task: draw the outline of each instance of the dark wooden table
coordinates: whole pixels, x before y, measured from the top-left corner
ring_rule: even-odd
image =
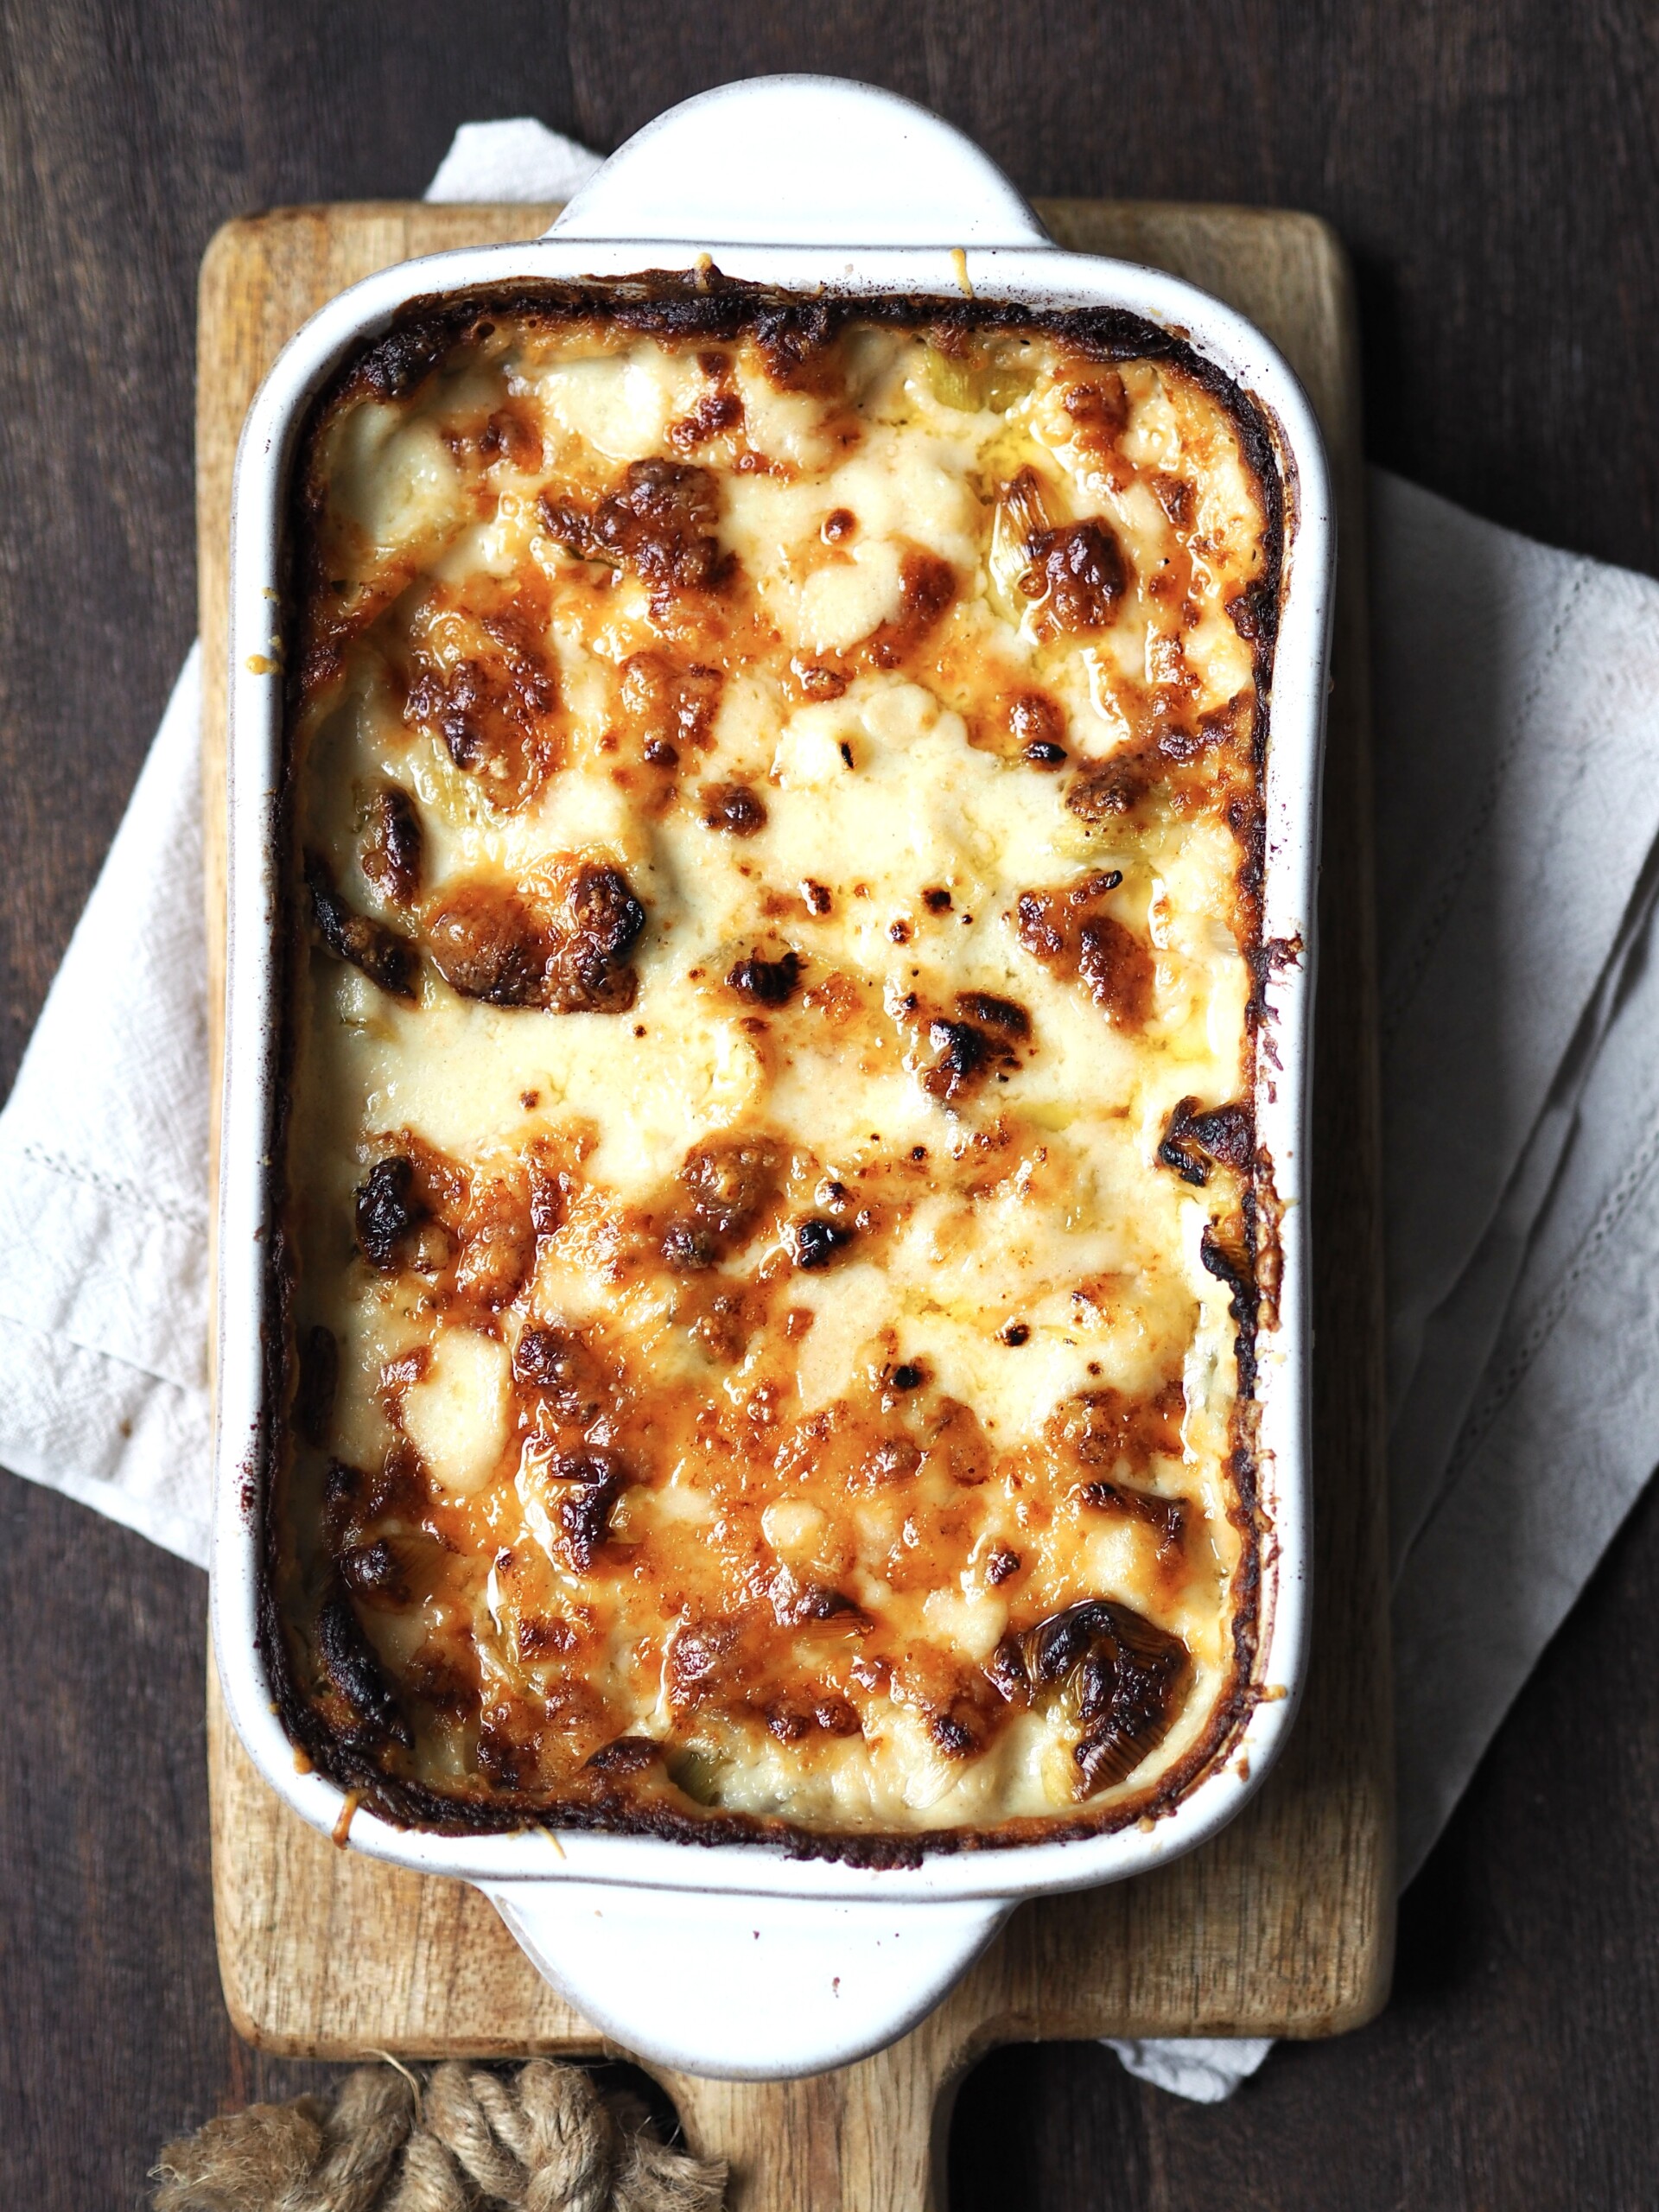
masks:
[[[1166,0],[664,4],[642,0],[0,0],[0,1089],[8,1084],[193,631],[191,372],[194,269],[226,216],[285,200],[418,194],[461,119],[529,112],[605,149],[674,99],[734,75],[804,67],[874,78],[931,104],[971,132],[1032,192],[1268,201],[1319,210],[1340,228],[1360,269],[1370,454],[1491,517],[1600,557],[1659,568],[1659,16],[1642,0],[1398,0],[1386,6]],[[1107,2053],[1081,2045],[1001,2053],[973,2077],[952,2137],[956,2212],[1128,2212],[1128,2208],[1640,2207],[1659,2195],[1659,1501],[1643,1503],[1521,1699],[1404,1910],[1395,1999],[1374,2026],[1339,2044],[1287,2050],[1230,2105],[1195,2109],[1132,2082]],[[162,2135],[256,2096],[292,2094],[317,2070],[261,2061],[231,2034],[213,1963],[201,1726],[204,1578],[76,1505],[0,1476],[0,2202],[34,2212],[94,2212],[144,2203],[143,2171]]]

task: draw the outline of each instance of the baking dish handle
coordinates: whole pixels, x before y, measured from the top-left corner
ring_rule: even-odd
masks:
[[[537,1971],[605,2035],[639,2057],[677,2070],[728,2079],[782,2080],[854,2063],[897,2039],[931,2011],[996,1931],[1013,1907],[995,1900],[941,1901],[901,1905],[632,1888],[563,1878],[481,1886]]]
[[[1033,212],[1006,177],[971,142],[929,111],[887,91],[834,77],[798,74],[753,79],[715,88],[669,110],[630,138],[571,200],[548,234],[564,239],[641,239],[713,246],[724,244],[1024,248],[1052,245]]]

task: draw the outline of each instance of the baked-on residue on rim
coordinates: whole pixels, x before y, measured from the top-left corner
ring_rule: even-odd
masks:
[[[284,1025],[276,1213],[265,1643],[288,1727],[316,1764],[394,1820],[447,1830],[594,1825],[891,1865],[925,1852],[1098,1834],[1170,1808],[1225,1757],[1253,1707],[1261,1541],[1253,1442],[1255,1335],[1275,1274],[1271,1166],[1253,1135],[1263,976],[1262,798],[1284,517],[1274,444],[1255,404],[1180,340],[1118,309],[1045,312],[985,301],[772,296],[704,273],[414,302],[323,391],[302,435],[289,546]],[[1153,1240],[1136,1272],[1096,1266],[1058,1312],[983,1278],[999,1198],[1051,1221],[1081,1190],[1051,1160],[1090,1122],[1079,1170],[1133,1172]],[[996,868],[882,874],[883,819],[944,785],[1026,826]],[[453,1101],[415,1128],[406,1102],[437,1041],[474,1073],[554,1065],[456,1157]],[[741,1063],[735,1108],[682,1126],[643,1108],[659,1012],[687,1070],[709,1037]],[[965,1326],[928,1297],[918,1219],[955,1202],[981,1273]],[[881,529],[870,461],[922,447],[974,449],[954,517],[921,475]],[[1084,1071],[1135,1070],[1141,1119],[1124,1141],[1052,1091],[1067,1052]],[[1174,1374],[1137,1375],[1127,1336],[1147,1331],[1157,1264],[1199,1313]],[[826,1157],[810,1125],[851,1056],[889,1126]],[[620,1116],[567,1111],[587,1052],[589,1106],[636,1033],[640,1058]],[[992,1433],[1042,1362],[1071,1384],[1006,1447]],[[1190,1046],[1231,988],[1235,1084]],[[908,1269],[912,1290],[855,1344],[845,1318]],[[741,1408],[738,1477],[712,1483],[721,1402]],[[1228,855],[1186,899],[1169,882],[1212,832]],[[652,1643],[615,1594],[645,1588],[660,1628]],[[1226,931],[1205,999],[1195,925]],[[1228,531],[1227,483],[1254,501],[1247,543]],[[1149,673],[1137,687],[1119,649],[1135,623]],[[779,524],[822,509],[811,550]],[[1047,866],[1007,871],[1049,836]],[[826,818],[871,841],[839,849]]]

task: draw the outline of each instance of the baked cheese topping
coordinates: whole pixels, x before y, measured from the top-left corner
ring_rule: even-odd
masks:
[[[1253,991],[1263,684],[1276,588],[1274,513],[1244,404],[1160,334],[915,302],[906,316],[715,293],[700,315],[525,301],[413,328],[356,364],[317,416],[303,463],[289,762],[295,938],[282,1176],[289,1415],[276,1449],[275,1573],[295,1724],[318,1756],[408,1819],[556,1820],[829,1838],[1016,1839],[1154,1810],[1218,1755],[1245,1704],[1256,1562],[1247,1406],[1255,1301]]]

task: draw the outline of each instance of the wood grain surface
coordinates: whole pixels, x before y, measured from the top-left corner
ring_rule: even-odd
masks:
[[[1294,213],[1065,201],[1039,209],[1062,244],[1156,262],[1224,294],[1275,339],[1311,393],[1333,457],[1344,543],[1327,747],[1316,1084],[1319,1132],[1313,1173],[1315,1600],[1311,1681],[1288,1752],[1259,1797],[1216,1841],[1156,1876],[1027,1907],[926,2024],[897,2049],[810,2086],[721,2085],[663,2076],[699,2150],[732,2158],[740,2212],[923,2212],[938,2105],[980,2053],[1006,2041],[1104,2035],[1330,2034],[1362,2024],[1383,2000],[1391,1960],[1394,1911],[1380,1371],[1381,1332],[1369,823],[1370,769],[1355,350],[1346,258],[1326,226]],[[289,1815],[253,1773],[213,1695],[208,1724],[214,1891],[221,1970],[232,2021],[257,2045],[301,2056],[508,2054],[530,2050],[594,2051],[597,2038],[535,1973],[484,1900],[458,1884],[410,1876],[336,1848]],[[291,210],[226,226],[203,260],[198,334],[198,553],[204,665],[203,779],[211,1013],[218,1014],[223,953],[228,503],[236,442],[251,393],[292,330],[344,285],[390,263],[448,246],[537,234],[556,210],[377,205]],[[849,2152],[815,2165],[804,2137],[828,2114],[842,2145],[872,2133],[886,2148],[868,2173]]]
[[[821,0],[806,10],[750,0],[686,8],[646,0],[0,0],[0,1090],[10,1081],[194,627],[191,392],[196,273],[208,238],[226,217],[278,203],[419,193],[462,119],[526,112],[605,149],[667,103],[735,74],[821,68],[874,79],[933,105],[980,139],[1027,192],[1300,206],[1335,224],[1357,267],[1368,455],[1494,518],[1597,556],[1659,569],[1659,34],[1649,0],[1351,0],[1350,5],[1125,0]],[[1285,2048],[1230,2105],[1193,2107],[1135,2082],[1095,2045],[1009,2047],[982,2063],[957,2101],[950,2147],[954,2212],[1378,2212],[1652,2204],[1659,2040],[1659,1496],[1649,1494],[1527,1688],[1402,1910],[1394,1996],[1380,2018],[1354,2036]],[[157,2143],[218,2110],[319,2085],[329,2069],[252,2053],[230,2031],[213,1964],[201,1688],[205,1579],[81,1507],[16,1480],[0,1480],[0,2202],[49,2212],[138,2207]]]

